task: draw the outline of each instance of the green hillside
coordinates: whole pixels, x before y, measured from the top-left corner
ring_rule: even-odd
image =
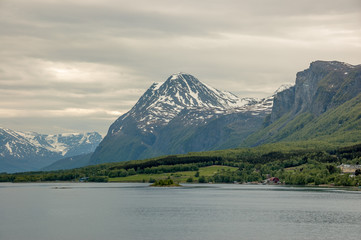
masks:
[[[254,148],[245,148],[206,152],[192,153],[181,155],[173,155],[143,160],[101,164],[76,169],[46,172],[33,172],[10,174],[0,174],[0,181],[7,182],[71,181],[114,182],[152,182],[166,179],[170,179],[176,183],[180,182],[213,183],[231,183],[235,182],[244,183],[250,182],[259,183],[272,176],[279,178],[282,184],[307,185],[316,185],[329,184],[343,186],[358,186],[361,181],[361,170],[343,174],[338,166],[342,163],[352,164],[358,167],[361,160],[361,144],[342,148],[334,148],[329,145],[319,145],[315,142],[305,142],[268,144]],[[350,178],[350,174],[357,175]]]
[[[319,116],[315,116],[314,114],[308,112],[300,114],[293,118],[290,117],[291,113],[286,114],[276,122],[262,129],[249,137],[243,142],[241,146],[253,146],[266,143],[306,141],[319,142],[319,144],[331,146],[341,146],[359,143],[361,143],[361,93],[358,96],[333,109],[330,110]]]

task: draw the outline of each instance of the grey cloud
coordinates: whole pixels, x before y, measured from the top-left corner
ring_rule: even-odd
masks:
[[[361,64],[361,3],[357,0],[312,0],[298,1],[276,0],[213,0],[195,1],[141,0],[131,1],[93,0],[63,1],[51,0],[2,0],[0,4],[0,104],[0,125],[20,130],[44,128],[43,132],[63,129],[98,130],[104,133],[109,125],[116,117],[115,113],[125,113],[154,81],[164,81],[171,73],[181,71],[191,73],[206,83],[223,90],[229,90],[241,96],[265,97],[273,93],[281,84],[294,82],[296,73],[308,67],[310,62],[316,60],[338,60],[356,64]],[[78,109],[86,117],[74,116],[74,110]]]

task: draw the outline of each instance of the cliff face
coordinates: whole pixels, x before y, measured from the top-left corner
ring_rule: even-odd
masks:
[[[274,103],[271,115],[271,123],[276,121],[286,113],[290,113],[292,118],[301,113],[308,112],[318,116],[324,113],[330,109],[334,108],[353,98],[361,92],[361,76],[360,72],[361,66],[354,66],[340,62],[332,61],[333,62],[321,61],[312,62],[309,68],[301,72],[297,73],[295,86],[278,93],[274,99]]]
[[[294,86],[290,88],[276,94],[273,105],[271,116],[271,123],[275,121],[285,114],[286,113],[292,110],[295,103],[295,88]]]
[[[361,91],[361,65],[355,66],[340,62],[333,61],[329,62],[323,61],[317,61],[310,64],[309,68],[301,72],[297,73],[295,86],[279,92],[275,96],[272,111],[263,128],[250,136],[242,144],[242,146],[254,146],[266,143],[282,141],[291,141],[317,139],[324,140],[327,136],[344,141],[349,141],[344,137],[339,137],[340,131],[344,125],[341,123],[348,123],[350,127],[342,129],[342,134],[352,136],[348,138],[356,139],[358,132],[357,126],[360,118],[356,114],[360,107],[359,102]]]

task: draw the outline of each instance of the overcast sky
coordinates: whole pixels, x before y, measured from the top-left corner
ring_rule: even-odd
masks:
[[[104,135],[115,119],[129,110],[152,83],[164,81],[174,72],[186,72],[192,74],[205,83],[221,90],[228,90],[241,97],[265,97],[271,95],[281,84],[294,83],[297,72],[307,68],[311,62],[317,60],[337,60],[356,65],[361,63],[361,0],[304,0],[300,1],[278,0],[126,0],[0,0],[0,126],[16,130],[50,133],[97,131]]]

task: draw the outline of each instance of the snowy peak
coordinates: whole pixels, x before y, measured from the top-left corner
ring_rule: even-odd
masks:
[[[164,82],[154,82],[150,88],[153,92],[154,91],[158,90],[163,83]]]
[[[185,107],[197,107],[216,108],[214,107],[223,108],[229,108],[237,106],[246,104],[246,103],[233,94],[228,92],[223,92],[218,90],[203,83],[193,76],[189,74],[183,73],[178,73],[170,76],[166,81],[159,89],[159,93],[163,96],[169,96],[168,100],[173,100],[174,104],[179,105]]]
[[[39,134],[34,132],[22,132],[0,127],[0,157],[11,156],[15,157],[26,158],[27,152],[35,151],[36,154],[40,152],[44,154],[48,153],[52,153],[64,156],[72,153],[76,149],[81,148],[84,150],[87,148],[91,148],[89,152],[95,149],[102,139],[101,135],[95,132],[80,134],[82,133],[71,133],[52,135]]]
[[[220,91],[201,82],[192,75],[184,73],[172,74],[164,83],[153,83],[150,87],[139,100],[134,109],[140,110],[147,110],[157,106],[160,103],[182,108],[186,107],[227,108],[239,107],[250,103],[254,99],[240,98],[229,92]]]
[[[160,105],[167,108],[176,108],[178,109],[199,107],[202,108],[219,108],[226,109],[243,106],[251,103],[256,100],[252,98],[240,98],[230,92],[222,91],[216,89],[203,83],[193,76],[185,73],[172,74],[164,83],[153,83],[151,86],[139,100],[132,110],[155,110],[160,109]]]
[[[184,153],[190,151],[201,151],[218,149],[222,146],[237,146],[236,142],[229,139],[245,137],[262,124],[265,116],[272,110],[273,98],[260,99],[248,98],[240,98],[229,92],[218,90],[201,82],[194,76],[184,73],[177,73],[170,76],[162,83],[153,83],[150,87],[141,97],[131,110],[117,119],[110,127],[107,135],[91,157],[91,163],[99,163],[109,161],[119,161],[139,159],[162,155]]]
[[[96,132],[84,133],[71,133],[51,135],[41,134],[33,132],[22,132],[0,127],[0,172],[13,172],[38,170],[53,163],[58,160],[65,157],[70,157],[82,154],[93,152],[102,140],[102,136]]]
[[[143,95],[129,112],[123,115],[113,124],[109,130],[111,135],[121,132],[124,126],[125,122],[136,124],[137,128],[145,132],[153,133],[155,129],[166,125],[180,113],[183,109],[198,109],[206,111],[213,109],[213,112],[218,111],[229,112],[236,108],[244,107],[257,102],[257,100],[252,98],[240,98],[229,92],[218,90],[201,82],[195,77],[189,74],[183,73],[177,73],[171,75],[164,83],[153,83],[147,91]]]
[[[102,137],[97,133],[96,132],[93,132],[89,133],[68,133],[53,135],[47,135],[44,140],[45,146],[49,151],[57,152],[64,156],[69,155],[69,151],[70,153],[74,147],[79,146],[92,145],[97,144],[101,141]]]

